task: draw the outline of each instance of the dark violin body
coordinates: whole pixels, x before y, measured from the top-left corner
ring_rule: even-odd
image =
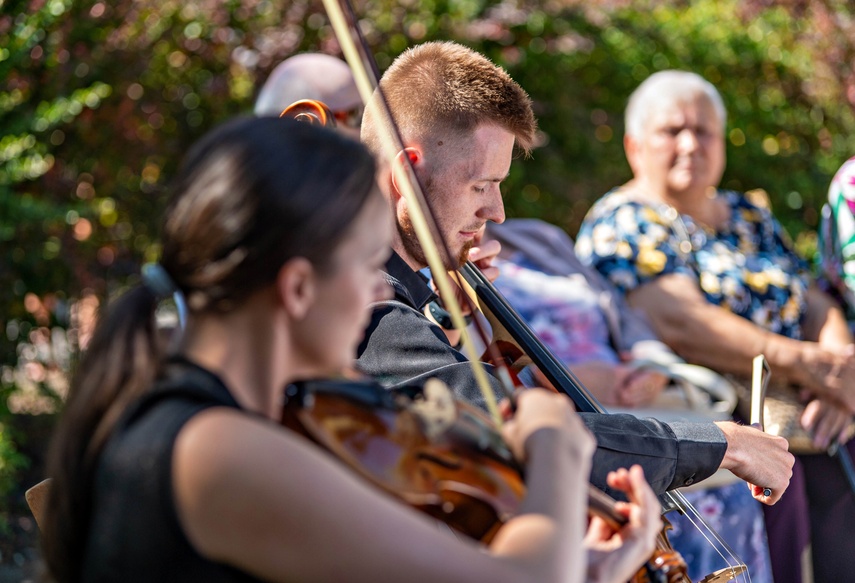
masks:
[[[282,412],[282,423],[322,446],[377,486],[410,505],[445,523],[456,531],[486,543],[490,541],[498,528],[515,513],[526,492],[522,474],[501,438],[481,411],[442,394],[443,389],[430,386],[388,390],[377,384],[347,381],[310,381],[288,385]]]

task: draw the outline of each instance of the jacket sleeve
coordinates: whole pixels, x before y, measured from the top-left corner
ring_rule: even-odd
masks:
[[[641,419],[625,414],[581,413],[583,420],[598,442],[593,462],[592,484],[614,495],[606,486],[606,476],[609,471],[635,464],[641,465],[652,488],[658,494],[698,482],[712,475],[718,469],[727,447],[724,435],[713,423],[663,422],[651,418]]]
[[[591,483],[607,492],[606,477],[609,471],[635,464],[642,465],[648,481],[657,494],[705,479],[717,470],[726,450],[726,441],[721,431],[712,423],[665,423],[652,419],[638,419],[630,415],[612,415],[589,413],[581,416],[597,441]],[[388,387],[438,378],[452,388],[458,398],[484,408],[484,399],[476,385],[469,363],[465,356],[450,346],[442,330],[413,308],[396,300],[375,305],[365,336],[358,349],[357,368]],[[500,394],[498,381],[490,375],[494,394]]]

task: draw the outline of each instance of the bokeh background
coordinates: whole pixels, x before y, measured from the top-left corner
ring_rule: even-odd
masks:
[[[182,154],[195,139],[223,119],[250,112],[256,92],[276,63],[300,51],[340,52],[319,0],[0,0],[0,581],[32,578],[37,569],[36,529],[23,501],[23,491],[41,479],[44,447],[79,350],[84,347],[100,304],[136,278],[141,263],[158,258],[157,230],[169,180]],[[382,71],[405,48],[427,40],[451,38],[482,52],[501,65],[532,95],[541,127],[534,158],[515,162],[504,189],[509,215],[545,218],[574,234],[592,201],[630,176],[622,151],[623,111],[628,94],[653,71],[674,67],[698,72],[720,88],[728,110],[726,188],[763,191],[805,257],[813,255],[819,211],[834,171],[855,152],[855,9],[847,0],[557,0],[488,2],[484,0],[357,0],[354,8]]]

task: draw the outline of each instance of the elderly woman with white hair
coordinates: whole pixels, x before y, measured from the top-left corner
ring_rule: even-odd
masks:
[[[646,311],[659,337],[687,360],[726,373],[749,376],[753,356],[764,353],[776,378],[801,387],[808,399],[800,424],[811,433],[815,447],[826,448],[841,440],[855,410],[855,359],[851,336],[840,308],[811,282],[806,265],[794,252],[788,237],[768,209],[753,205],[744,194],[717,188],[725,166],[725,108],[715,87],[693,72],[664,71],[650,76],[631,96],[626,113],[625,150],[634,178],[604,196],[590,209],[577,238],[577,254],[586,263],[595,267],[625,294],[631,306]],[[791,485],[777,506],[764,507],[775,582],[800,581],[811,566],[806,560],[811,552],[816,582],[849,580],[855,572],[855,500],[834,460],[822,454],[798,456]]]

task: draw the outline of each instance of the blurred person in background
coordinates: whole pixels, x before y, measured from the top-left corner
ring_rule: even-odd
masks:
[[[819,236],[817,260],[819,269],[818,282],[822,288],[838,300],[845,311],[851,329],[855,324],[855,156],[846,161],[838,170],[833,178],[828,191],[828,201],[823,207]]]
[[[626,295],[630,305],[646,313],[659,337],[689,362],[706,366],[720,372],[750,377],[753,357],[764,353],[776,379],[800,386],[809,397],[800,423],[812,433],[814,446],[825,449],[841,439],[855,411],[855,354],[850,333],[842,313],[834,301],[812,283],[806,263],[794,253],[787,234],[768,209],[753,205],[744,194],[717,188],[725,166],[725,109],[718,91],[700,76],[685,71],[663,71],[650,76],[632,95],[627,106],[625,148],[634,178],[602,197],[587,214],[577,238],[576,253],[586,264],[593,266]],[[855,571],[855,497],[835,459],[823,454],[798,456],[793,478],[779,505],[764,508],[775,582],[801,582],[809,576],[810,564],[805,564],[812,551],[815,580],[821,583],[850,579]]]
[[[319,53],[303,53],[288,58],[275,67],[260,90],[254,108],[254,113],[259,116],[279,116],[283,110],[297,101],[309,99],[322,102],[330,109],[336,121],[336,127],[350,133],[354,137],[358,137],[363,108],[363,104],[349,67],[344,61],[330,55]]]

